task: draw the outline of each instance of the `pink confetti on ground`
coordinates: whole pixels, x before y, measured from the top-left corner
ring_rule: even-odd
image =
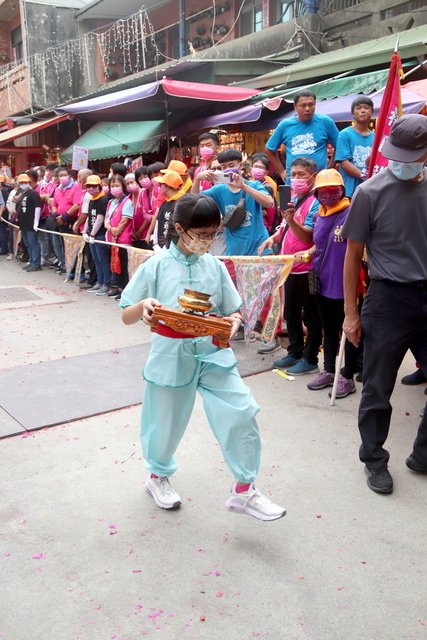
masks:
[[[223,597],[224,593],[221,591],[217,591],[219,592],[215,592],[217,593],[215,594],[217,598],[219,598]]]
[[[162,615],[165,612],[162,610],[155,610],[155,611],[147,616],[148,618],[154,620],[158,617]]]
[[[36,554],[32,555],[32,559],[37,560],[41,559],[45,559],[47,557],[42,553],[38,554]]]
[[[201,622],[207,621],[206,620],[206,616],[202,614],[202,615],[199,616]]]
[[[338,586],[337,591],[340,591],[346,588],[343,586],[340,587],[339,588]]]
[[[198,553],[205,553],[206,551],[207,550],[203,548],[199,548],[198,550],[197,548]]]
[[[6,552],[5,554],[4,552],[4,557],[10,557],[11,555],[11,553],[10,552]]]
[[[140,573],[143,571],[140,569],[136,569],[132,570],[132,573]]]

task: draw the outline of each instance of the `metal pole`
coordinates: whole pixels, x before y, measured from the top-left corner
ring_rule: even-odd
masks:
[[[186,9],[185,4],[185,0],[179,0],[179,57],[181,58],[186,55],[186,41],[185,30],[186,32],[185,25],[185,11]]]

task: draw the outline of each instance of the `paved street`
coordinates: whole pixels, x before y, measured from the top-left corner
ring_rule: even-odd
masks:
[[[145,472],[141,458],[138,435],[139,405],[0,440],[0,572],[3,589],[0,604],[0,640],[132,640],[154,637],[166,640],[422,640],[427,638],[427,607],[426,506],[427,478],[411,473],[405,466],[425,399],[423,387],[395,386],[392,430],[389,443],[395,490],[391,496],[378,496],[369,490],[357,454],[359,439],[355,420],[360,392],[330,407],[327,391],[311,392],[306,389],[307,376],[287,381],[271,371],[245,378],[261,407],[259,420],[263,441],[262,467],[257,485],[289,510],[286,518],[269,524],[227,512],[224,506],[231,480],[198,401],[178,454],[179,469],[173,485],[184,500],[179,512],[162,512],[144,491]],[[23,287],[39,296],[39,301],[9,302],[0,297],[0,369],[51,361],[72,357],[148,343],[151,335],[141,322],[128,328],[122,324],[116,302],[80,291],[49,270],[31,274],[0,257],[0,295],[6,287]],[[89,367],[81,372],[81,394],[90,393],[97,385]],[[399,378],[415,368],[410,354],[402,366]],[[119,385],[143,386],[140,377],[119,380]],[[31,394],[21,398],[31,412]],[[68,394],[66,379],[61,393]]]

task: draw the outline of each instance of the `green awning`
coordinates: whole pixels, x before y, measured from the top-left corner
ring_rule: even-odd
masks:
[[[287,100],[292,101],[295,94],[304,89],[309,89],[315,93],[317,100],[328,99],[354,94],[367,94],[379,90],[385,86],[388,73],[388,69],[340,78],[333,80],[328,79],[321,82],[310,84],[309,83],[288,89],[274,89],[263,92],[262,99],[266,99],[279,96]],[[259,101],[260,97],[258,94],[252,101]]]
[[[262,89],[282,84],[285,86],[293,83],[324,76],[334,76],[346,71],[358,70],[388,63],[395,47],[399,35],[399,53],[403,59],[422,57],[427,54],[427,27],[423,25],[409,30],[350,46],[338,49],[325,53],[314,55],[309,58],[247,81],[236,83],[240,86]]]
[[[116,122],[101,122],[91,128],[62,153],[62,160],[71,162],[73,151],[73,145],[89,148],[89,160],[121,157],[143,153],[153,153],[159,150],[160,140],[164,131],[164,123],[161,119],[156,121]]]

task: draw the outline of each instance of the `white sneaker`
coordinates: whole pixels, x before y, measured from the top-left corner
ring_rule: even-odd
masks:
[[[286,509],[279,506],[274,503],[255,488],[254,484],[251,484],[247,492],[240,493],[236,493],[236,483],[234,483],[231,490],[231,494],[225,504],[228,510],[238,513],[247,514],[264,521],[270,521],[279,519],[286,515]]]
[[[157,506],[163,509],[176,509],[180,507],[182,502],[180,497],[174,490],[171,485],[168,477],[162,477],[156,478],[150,477],[145,484],[146,491],[153,499]]]

